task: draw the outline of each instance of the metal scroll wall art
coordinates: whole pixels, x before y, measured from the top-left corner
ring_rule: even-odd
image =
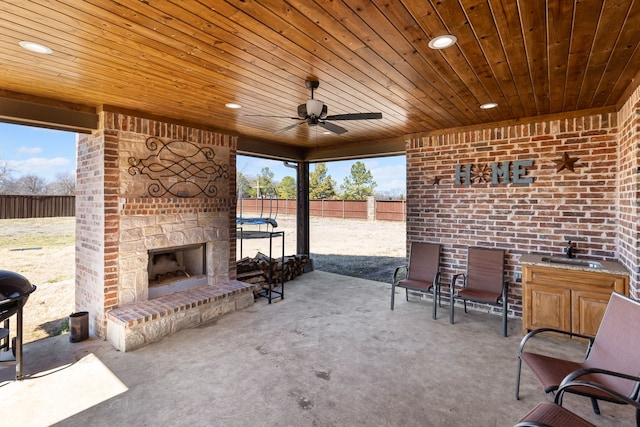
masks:
[[[160,197],[167,195],[178,197],[196,197],[202,195],[214,197],[218,194],[217,179],[229,179],[228,164],[217,163],[214,159],[215,153],[213,149],[208,147],[203,148],[186,141],[175,141],[163,142],[159,137],[149,137],[144,144],[151,153],[148,157],[138,159],[131,157],[127,160],[130,165],[128,173],[133,176],[137,174],[144,175],[152,181],[148,187],[148,191],[151,196]]]

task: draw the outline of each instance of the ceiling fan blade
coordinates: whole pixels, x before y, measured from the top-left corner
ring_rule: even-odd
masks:
[[[327,116],[326,119],[329,120],[359,120],[378,119],[382,119],[382,113],[376,112],[378,113],[360,113],[342,114]]]
[[[343,134],[347,132],[347,129],[344,128],[334,124],[327,122],[318,122],[318,125],[323,128],[327,130],[336,134]]]
[[[279,133],[284,132],[293,128],[301,125],[305,123],[305,121],[301,121],[298,123],[296,123],[292,125],[290,125],[281,129],[274,131],[274,133]]]
[[[284,116],[266,115],[248,114],[243,116],[248,117],[256,117],[275,118],[284,118],[298,120],[300,119],[298,117]]]

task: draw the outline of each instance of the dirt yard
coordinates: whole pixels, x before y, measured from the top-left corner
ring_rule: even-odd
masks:
[[[21,274],[38,287],[29,299],[24,311],[25,343],[65,332],[68,328],[68,317],[74,310],[75,217],[67,218],[51,218],[0,220],[0,270],[14,271]],[[310,250],[315,269],[350,276],[385,282],[390,282],[394,268],[405,261],[405,224],[401,222],[376,222],[312,218],[310,232]],[[285,231],[285,255],[292,255],[296,253],[295,217],[279,216],[276,231]],[[243,256],[255,256],[256,252],[269,253],[269,239],[245,239],[242,243],[242,255],[238,244],[238,260]],[[272,256],[278,258],[283,251],[279,240],[274,240]],[[15,320],[11,326],[15,329]]]

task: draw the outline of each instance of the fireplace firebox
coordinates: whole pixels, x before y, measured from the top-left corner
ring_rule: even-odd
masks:
[[[150,299],[208,284],[206,258],[206,243],[199,244],[150,250],[148,252],[148,295]]]

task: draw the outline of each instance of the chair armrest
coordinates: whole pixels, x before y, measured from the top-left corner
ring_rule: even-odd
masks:
[[[633,394],[637,394],[638,384],[640,384],[640,377],[613,371],[596,368],[584,368],[575,371],[569,374],[564,378],[559,387],[555,399],[555,403],[562,405],[562,395],[572,387],[587,387],[596,389],[610,395],[614,398],[633,406],[640,411],[640,402],[628,396],[624,395],[601,384],[594,381],[578,380],[575,379],[585,375],[596,374],[607,375],[627,379],[637,383]]]
[[[573,382],[578,378],[585,375],[596,374],[600,374],[612,376],[621,378],[640,383],[640,376],[630,375],[624,373],[598,368],[582,368],[572,372],[565,377],[560,385],[561,388],[564,383]]]
[[[408,269],[408,265],[403,265],[396,267],[393,274],[393,283],[394,285],[398,283],[402,279],[406,278]],[[403,278],[398,280],[398,276],[403,270],[404,272],[404,276]]]
[[[454,288],[458,278],[461,277],[463,278],[463,287],[466,287],[466,274],[464,273],[457,273],[459,274],[455,274],[452,278],[450,286],[451,290],[453,291]]]
[[[441,272],[439,271],[438,270],[435,276],[434,275],[434,280],[433,285],[439,288],[440,288]]]
[[[577,337],[587,339],[589,342],[587,350],[587,356],[593,344],[594,338],[586,335],[571,332],[549,328],[540,328],[535,330],[534,330],[525,335],[521,341],[518,352],[518,357],[524,352],[524,348],[526,343],[533,337],[541,333],[548,332],[552,332],[561,334],[566,335],[572,337]]]

